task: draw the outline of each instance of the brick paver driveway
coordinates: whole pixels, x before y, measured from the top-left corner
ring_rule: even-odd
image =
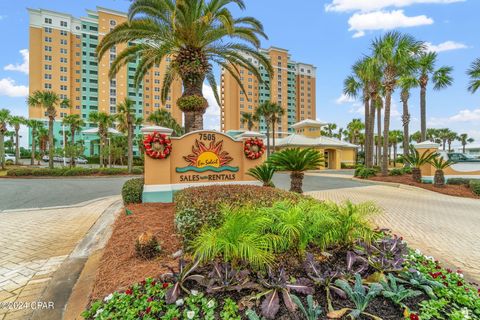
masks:
[[[104,211],[115,202],[119,200],[119,195],[98,200],[82,206],[66,208],[48,209],[8,212],[0,212],[0,319],[28,319],[33,312],[31,308],[20,310],[9,310],[7,302],[34,302],[39,301],[53,274],[60,266]]]
[[[462,269],[468,278],[480,282],[480,200],[454,197],[443,195],[420,189],[406,189],[381,185],[365,185],[361,186],[307,192],[318,199],[341,202],[349,199],[353,202],[373,201],[384,209],[385,213],[376,218],[376,223],[380,226],[389,228],[394,232],[404,237],[411,247],[418,248],[424,253],[435,257],[451,265]],[[311,180],[319,184],[323,176],[312,176],[305,177],[307,186]]]

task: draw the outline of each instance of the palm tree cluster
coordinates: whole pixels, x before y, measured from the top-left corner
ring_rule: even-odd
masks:
[[[458,141],[462,145],[463,153],[465,153],[466,145],[475,141],[474,139],[470,137],[465,133],[459,134],[447,128],[428,128],[426,134],[426,140],[429,141],[440,144],[442,147],[443,151],[447,151],[449,152],[453,151],[452,146],[452,142]],[[420,142],[421,138],[421,132],[415,132],[410,136],[410,140],[413,141]]]
[[[352,74],[345,79],[344,86],[344,93],[350,97],[362,99],[364,105],[365,123],[365,143],[366,165],[370,168],[374,163],[374,151],[375,137],[374,133],[375,119],[377,117],[377,146],[381,143],[381,151],[376,154],[381,156],[382,175],[388,175],[388,157],[389,145],[399,143],[398,139],[390,134],[390,122],[392,99],[395,90],[400,89],[400,97],[403,107],[402,121],[403,125],[403,145],[404,155],[408,155],[409,129],[410,116],[408,105],[411,88],[420,87],[421,141],[425,141],[427,136],[426,123],[426,92],[431,79],[434,90],[439,90],[451,85],[453,81],[451,75],[453,68],[449,66],[436,67],[437,61],[437,54],[428,50],[424,42],[417,40],[409,35],[394,31],[389,32],[373,41],[371,48],[371,54],[362,58],[352,66]],[[383,122],[381,118],[382,114],[381,109],[383,109]]]

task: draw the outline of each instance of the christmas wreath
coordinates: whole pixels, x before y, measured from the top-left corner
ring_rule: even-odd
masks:
[[[247,158],[253,160],[260,158],[264,153],[266,148],[263,142],[263,140],[256,138],[250,138],[245,141],[244,146],[244,152]]]
[[[172,146],[170,138],[164,134],[158,133],[159,132],[154,132],[147,136],[144,140],[144,145],[146,154],[152,158],[157,159],[164,159],[166,158],[171,154]]]

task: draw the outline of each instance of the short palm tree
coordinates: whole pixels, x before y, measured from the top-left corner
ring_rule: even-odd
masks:
[[[400,98],[402,103],[403,109],[402,115],[403,135],[403,154],[404,156],[408,155],[409,149],[409,128],[410,120],[411,116],[410,116],[408,103],[410,98],[410,91],[415,88],[419,86],[419,80],[411,74],[407,74],[400,77],[399,82],[399,86],[401,89]]]
[[[41,107],[46,110],[46,114],[49,120],[48,122],[49,124],[48,128],[49,132],[49,166],[52,170],[54,166],[53,158],[54,156],[54,134],[53,129],[55,118],[57,114],[56,106],[59,104],[63,104],[68,101],[61,101],[59,95],[52,91],[36,91],[31,95],[29,96],[27,101],[29,106]]]
[[[31,132],[31,165],[35,165],[36,151],[36,141],[38,133],[39,130],[44,127],[44,123],[43,122],[38,120],[31,119],[27,121],[26,125],[30,128]]]
[[[324,127],[325,135],[329,137],[333,137],[334,135],[333,131],[337,129],[337,125],[334,123],[329,123]]]
[[[453,83],[453,79],[451,75],[453,68],[449,66],[443,66],[438,69],[434,69],[437,61],[437,52],[422,52],[418,59],[419,80],[420,90],[420,109],[422,141],[426,141],[426,93],[427,87],[430,77],[432,77],[434,86],[434,90],[440,90],[449,86]]]
[[[274,187],[274,185],[272,181],[273,176],[275,172],[275,167],[268,163],[264,163],[248,170],[247,174],[262,182],[264,187]]]
[[[102,112],[91,112],[89,115],[89,121],[97,125],[98,129],[99,143],[99,148],[100,166],[105,166],[104,155],[104,149],[108,135],[109,128],[111,128],[114,122],[114,117],[106,113]]]
[[[37,137],[37,141],[39,148],[39,149],[41,156],[44,156],[46,154],[48,142],[49,140],[49,134],[48,129],[47,129],[43,126],[38,129]]]
[[[285,114],[285,110],[280,104],[274,103],[272,107],[273,107],[273,111],[271,116],[272,132],[272,150],[275,151],[276,135],[275,133],[277,124],[281,123],[281,119],[284,115]]]
[[[117,105],[117,110],[116,119],[118,122],[118,126],[119,132],[126,133],[127,137],[127,161],[128,173],[132,173],[133,165],[133,139],[134,131],[133,133],[135,118],[135,102],[129,98],[125,98],[123,102]]]
[[[415,147],[411,146],[409,154],[406,156],[404,156],[404,161],[409,164],[412,168],[412,176],[413,180],[417,182],[421,182],[422,177],[421,170],[421,166],[422,166],[428,163],[437,156],[436,152],[434,151],[425,152],[421,155]]]
[[[79,114],[72,114],[64,117],[62,121],[64,125],[68,126],[70,131],[70,137],[71,141],[70,143],[72,147],[75,145],[75,135],[78,130],[85,126],[85,123]],[[74,157],[71,157],[70,162],[70,166],[75,166],[75,161]],[[66,147],[66,143],[64,146]]]
[[[353,119],[347,126],[348,132],[349,130],[350,143],[357,144],[359,143],[359,139],[360,137],[361,131],[365,129],[365,124],[360,120],[362,119]]]
[[[457,138],[460,142],[462,145],[462,152],[465,153],[466,151],[466,147],[467,143],[473,143],[474,141],[474,139],[467,136],[469,135],[465,133],[464,134],[460,134]]]
[[[310,148],[303,149],[297,148],[288,148],[275,153],[271,156],[268,162],[274,166],[276,170],[283,171],[291,171],[291,186],[290,191],[301,193],[303,192],[302,188],[304,175],[304,172],[308,170],[315,170],[324,165],[324,159],[322,154],[317,150]]]
[[[467,70],[467,74],[470,78],[468,90],[472,93],[475,93],[480,87],[480,58],[477,58],[471,65],[469,69]]]
[[[266,127],[267,143],[267,156],[269,156],[271,152],[270,143],[270,139],[271,137],[270,132],[272,121],[273,114],[275,113],[277,108],[275,104],[270,101],[265,101],[258,106],[255,111],[255,115],[260,119],[263,119],[265,123]]]
[[[436,169],[434,177],[434,186],[437,187],[441,187],[445,185],[445,179],[444,172],[443,170],[451,166],[454,163],[450,160],[445,160],[440,156],[438,154],[434,154],[436,155],[430,159],[429,163]]]
[[[15,164],[18,165],[20,164],[19,159],[20,161],[20,155],[19,134],[20,126],[26,124],[26,120],[24,117],[18,116],[11,116],[8,122],[8,124],[12,127],[13,127],[15,134]]]
[[[170,112],[165,109],[159,109],[150,114],[148,118],[147,117],[147,121],[155,124],[155,125],[164,127],[169,128],[173,130],[172,135],[175,136],[180,136],[184,134],[184,130],[178,122],[173,117]]]
[[[5,140],[4,142],[6,132],[8,131],[7,129],[7,125],[9,121],[10,117],[10,111],[6,109],[0,109],[0,161],[2,170],[5,170]]]
[[[252,131],[255,124],[258,120],[258,116],[252,113],[243,112],[242,114],[241,112],[241,116],[240,120],[241,124],[245,125],[245,124],[247,125],[247,129],[248,131]]]
[[[180,78],[183,84],[183,95],[176,102],[185,115],[185,128],[187,132],[203,129],[203,115],[209,104],[203,96],[202,86],[205,79],[209,82],[218,104],[220,105],[216,81],[213,72],[212,63],[218,64],[238,82],[242,90],[246,92],[241,82],[238,67],[242,67],[253,73],[260,83],[262,78],[253,60],[246,57],[251,57],[266,69],[271,74],[272,68],[266,56],[256,50],[260,45],[260,37],[266,37],[261,22],[251,17],[234,18],[232,12],[226,7],[230,4],[237,5],[241,10],[245,9],[244,0],[134,0],[129,8],[128,21],[119,25],[102,39],[97,49],[99,60],[113,47],[120,44],[131,44],[120,53],[111,65],[109,76],[114,77],[121,68],[129,62],[138,58],[140,59],[134,78],[137,88],[147,72],[155,65],[167,58],[172,59],[164,74],[161,96],[164,104],[168,95],[170,87],[174,80]]]

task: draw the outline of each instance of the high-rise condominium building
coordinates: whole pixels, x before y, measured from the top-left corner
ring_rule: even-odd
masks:
[[[96,55],[97,45],[107,33],[127,19],[126,14],[118,11],[97,7],[97,11],[87,10],[87,17],[76,18],[68,14],[41,9],[28,9],[30,16],[30,41],[29,45],[30,61],[30,79],[29,88],[30,94],[38,90],[51,90],[59,94],[62,99],[70,99],[71,108],[59,107],[55,124],[54,132],[58,147],[63,146],[62,118],[70,114],[79,114],[87,124],[86,128],[95,127],[88,122],[89,113],[94,111],[115,114],[117,105],[127,97],[135,101],[136,116],[146,118],[154,111],[163,108],[171,112],[177,122],[182,123],[182,114],[176,105],[176,100],[181,96],[182,90],[181,82],[177,80],[173,84],[165,105],[161,101],[162,80],[169,58],[149,71],[138,89],[134,86],[134,79],[137,63],[133,62],[120,69],[114,80],[109,78],[108,74],[111,63],[127,45],[119,45],[109,50],[99,62]],[[80,133],[78,138],[85,141],[86,155],[97,153],[98,138],[93,135],[86,136]],[[29,117],[46,121],[45,110],[39,107],[29,107]]]
[[[222,70],[221,83],[221,130],[225,132],[231,130],[247,130],[247,125],[241,122],[242,113],[253,113],[258,105],[269,100],[282,106],[285,112],[275,129],[280,133],[293,132],[292,125],[306,119],[316,119],[316,86],[316,67],[310,64],[296,62],[291,60],[288,50],[272,47],[266,50],[261,50],[270,60],[274,73],[269,77],[266,70],[252,57],[246,57],[259,67],[263,82],[261,84],[254,75],[246,69],[239,66],[240,78],[246,92],[244,92],[235,80],[226,70]],[[263,118],[253,129],[258,131],[265,132],[266,128]]]

